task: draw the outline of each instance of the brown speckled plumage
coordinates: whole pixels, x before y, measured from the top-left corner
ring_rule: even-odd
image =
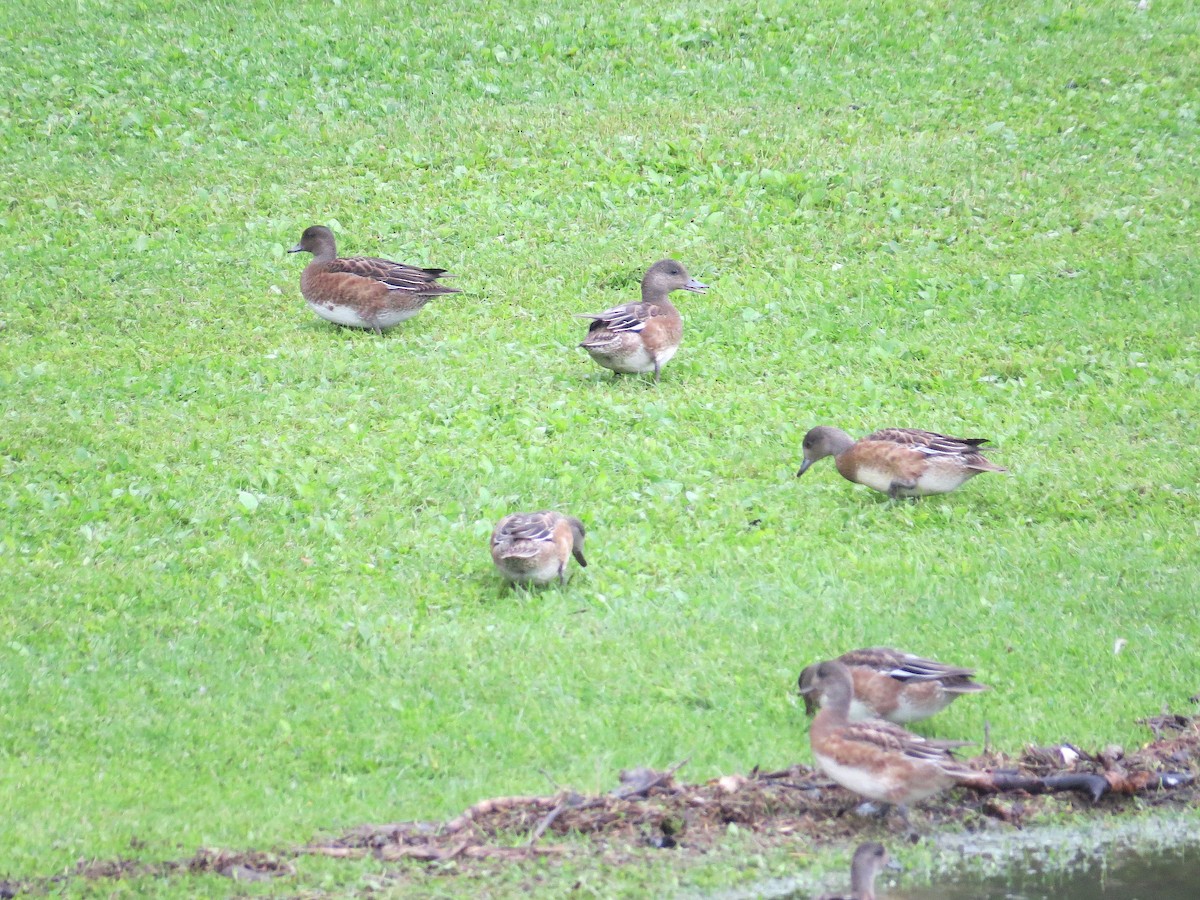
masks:
[[[804,461],[796,476],[803,475],[813,463],[827,456],[833,456],[839,473],[846,479],[885,493],[892,497],[916,497],[952,491],[980,472],[1007,472],[1005,468],[993,464],[982,455],[979,448],[987,440],[978,438],[963,439],[917,429],[891,428],[879,430],[857,441],[839,429],[828,426],[819,426],[809,430],[803,441]]]
[[[929,797],[962,780],[971,779],[975,774],[955,760],[949,751],[967,742],[930,740],[877,718],[850,723],[848,715],[853,689],[850,671],[842,663],[832,660],[818,664],[808,688],[822,698],[822,705],[810,727],[810,741],[813,754],[822,771],[841,786],[870,799],[885,803],[902,805]]]
[[[971,680],[975,670],[944,664],[887,647],[873,647],[850,651],[837,658],[852,673],[853,695],[848,715],[852,722],[873,716],[899,724],[905,724],[925,719],[944,709],[960,695],[988,690],[987,686]],[[804,669],[799,678],[799,687],[809,715],[813,715],[822,700],[810,688],[817,667],[816,663]]]
[[[672,291],[679,290],[702,293],[707,289],[706,285],[690,277],[683,265],[674,260],[666,259],[654,264],[646,273],[641,284],[642,300],[609,309],[597,314],[578,314],[582,318],[592,319],[588,333],[581,345],[598,364],[617,373],[636,374],[653,371],[657,383],[663,365],[669,360],[681,343],[683,322],[680,313],[667,297]]]
[[[583,546],[586,532],[583,523],[577,518],[550,511],[531,513],[516,513],[506,516],[496,525],[490,540],[491,554],[496,568],[509,580],[520,583],[544,584],[556,579],[565,585],[567,558],[573,554],[580,567],[588,566],[583,554]]]
[[[300,242],[288,252],[311,252],[314,258],[303,271],[301,278],[301,292],[309,306],[321,317],[338,324],[371,329],[379,333],[416,314],[434,297],[459,291],[436,282],[438,278],[447,275],[444,269],[417,267],[372,257],[337,258],[333,233],[324,226],[312,226],[305,230]]]

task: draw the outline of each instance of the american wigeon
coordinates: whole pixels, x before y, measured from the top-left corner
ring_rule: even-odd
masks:
[[[973,681],[974,670],[945,664],[886,647],[874,647],[849,651],[837,659],[848,668],[852,677],[853,693],[847,717],[851,722],[871,718],[881,718],[897,724],[905,724],[925,719],[944,709],[962,694],[981,692],[989,689],[986,685]],[[807,714],[812,715],[821,704],[811,687],[818,667],[815,663],[805,668],[799,676],[799,689],[805,701]]]
[[[573,555],[580,566],[587,567],[583,552],[585,529],[583,523],[577,518],[550,511],[530,513],[514,513],[505,517],[496,525],[490,540],[491,554],[496,567],[507,580],[524,584],[546,584],[556,579],[563,585],[566,581],[565,569],[568,557]]]
[[[1004,472],[1008,470],[987,461],[978,448],[988,440],[978,438],[962,439],[917,429],[891,428],[880,430],[856,441],[841,429],[819,425],[807,432],[803,442],[804,459],[796,477],[803,475],[813,463],[827,456],[833,456],[839,473],[846,479],[885,493],[891,498],[914,497],[950,492],[981,472]]]
[[[904,816],[906,804],[927,798],[959,782],[976,778],[975,773],[958,763],[951,755],[950,750],[970,742],[929,740],[879,718],[850,723],[849,712],[853,694],[853,684],[849,669],[839,661],[831,660],[818,664],[807,688],[823,700],[810,729],[810,742],[813,755],[822,771],[837,784],[868,799],[899,806]]]
[[[880,843],[868,842],[859,845],[852,858],[850,878],[851,884],[850,893],[826,893],[818,896],[815,900],[876,900],[875,882],[882,869],[890,864],[890,857],[885,847]]]
[[[460,291],[437,283],[437,279],[446,274],[444,269],[415,267],[377,258],[361,257],[337,258],[334,234],[328,227],[318,225],[307,228],[298,243],[287,252],[310,252],[314,256],[301,275],[301,293],[311,309],[322,318],[339,325],[373,330],[378,334],[416,315],[432,297]]]
[[[674,355],[680,344],[682,336],[682,317],[667,295],[676,290],[704,293],[708,286],[691,277],[681,263],[666,258],[654,264],[646,273],[641,283],[642,301],[609,309],[597,314],[576,314],[592,320],[586,339],[580,344],[599,365],[621,374],[640,374],[652,371],[658,383],[662,367]]]

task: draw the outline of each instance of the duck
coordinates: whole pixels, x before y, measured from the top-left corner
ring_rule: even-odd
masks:
[[[567,558],[572,555],[581,567],[587,566],[583,551],[586,530],[580,519],[552,511],[542,511],[530,513],[513,513],[502,518],[494,528],[490,541],[491,556],[497,569],[510,583],[544,585],[556,580],[565,586]]]
[[[807,692],[820,699],[821,705],[810,727],[811,750],[819,768],[835,783],[870,800],[897,807],[907,822],[907,805],[926,799],[958,783],[977,781],[979,776],[954,758],[951,751],[971,742],[927,739],[881,719],[850,722],[849,715],[853,694],[852,676],[848,666],[837,660],[827,660],[817,665],[807,685]]]
[[[951,492],[981,472],[1005,473],[1009,470],[992,463],[983,456],[979,448],[989,440],[981,438],[958,438],[924,430],[905,428],[888,428],[877,431],[857,441],[844,431],[830,426],[817,426],[808,431],[803,441],[804,459],[796,477],[802,476],[814,462],[832,455],[839,473],[848,480],[887,494],[891,499],[920,497]]]
[[[926,719],[945,709],[961,695],[989,690],[988,686],[973,680],[974,670],[945,664],[888,647],[871,647],[849,651],[836,658],[851,672],[853,691],[847,719],[852,722],[876,717],[902,726]],[[805,668],[798,678],[799,691],[804,698],[807,714],[812,716],[820,705],[820,698],[810,689],[817,667],[816,663]]]
[[[669,293],[678,290],[704,294],[708,286],[691,277],[682,263],[672,259],[663,259],[651,266],[644,275],[641,285],[642,301],[622,305],[594,314],[575,314],[579,318],[592,319],[586,338],[579,346],[585,349],[596,363],[619,374],[642,374],[653,371],[655,384],[659,382],[662,368],[674,355],[681,343],[683,322],[681,315],[669,299]]]
[[[850,878],[850,893],[827,893],[819,895],[815,900],[876,900],[875,881],[884,867],[891,867],[891,861],[887,850],[882,844],[875,842],[865,842],[858,846],[852,858]]]
[[[299,241],[288,253],[309,252],[314,256],[301,275],[301,292],[309,307],[321,318],[342,326],[373,330],[377,335],[414,316],[434,297],[460,291],[437,282],[440,277],[449,277],[445,269],[416,267],[379,258],[363,257],[338,258],[333,233],[327,226],[315,225],[305,229]]]

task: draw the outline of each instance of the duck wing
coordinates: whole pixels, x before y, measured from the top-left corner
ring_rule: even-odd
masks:
[[[456,289],[437,283],[437,279],[447,274],[445,269],[417,267],[380,258],[364,257],[336,258],[327,264],[326,271],[332,273],[345,273],[367,278],[382,284],[388,289],[423,295],[433,295],[460,292]]]
[[[948,454],[966,454],[975,452],[977,448],[988,442],[986,438],[960,438],[918,429],[898,428],[885,428],[868,435],[864,440],[883,441],[910,447],[926,452],[932,452]]]
[[[893,447],[914,451],[928,458],[939,458],[967,468],[982,471],[1007,472],[1005,468],[993,464],[983,456],[979,449],[989,439],[977,438],[960,438],[916,429],[891,428],[878,431],[861,439],[865,442],[875,441],[889,444]]]
[[[846,666],[867,668],[901,682],[917,682],[940,681],[948,678],[967,677],[974,674],[974,669],[952,666],[887,647],[872,647],[848,652],[839,658]]]
[[[953,763],[952,750],[958,747],[968,746],[971,742],[926,739],[892,723],[877,719],[871,719],[849,724],[840,730],[840,735],[843,739],[873,747],[887,752],[903,754],[912,758],[943,763]]]
[[[639,332],[644,328],[648,320],[664,313],[659,304],[647,302],[635,302],[612,308],[596,314],[576,314],[576,317],[592,319],[592,323],[589,327],[589,333],[600,329],[616,332]]]
[[[492,541],[493,546],[502,543],[515,543],[519,541],[526,541],[539,543],[552,541],[557,519],[552,513],[532,513],[530,514],[513,514],[500,521],[493,532]]]

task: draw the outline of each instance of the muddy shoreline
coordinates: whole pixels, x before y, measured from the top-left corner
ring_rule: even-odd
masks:
[[[760,847],[784,846],[802,837],[813,848],[847,844],[870,834],[902,842],[938,830],[980,831],[993,819],[1016,829],[1049,813],[1110,816],[1157,807],[1194,808],[1200,806],[1200,717],[1165,714],[1142,721],[1155,737],[1131,753],[1113,745],[1090,753],[1069,744],[1028,748],[1017,757],[988,752],[966,762],[977,771],[995,776],[992,790],[977,785],[957,788],[913,808],[908,826],[894,816],[880,820],[858,814],[859,800],[807,766],[721,777],[697,785],[684,782],[685,763],[663,771],[637,769],[621,773],[621,783],[609,793],[588,796],[565,790],[546,796],[501,797],[482,801],[447,822],[411,822],[359,826],[337,837],[270,851],[202,850],[185,859],[151,863],[134,858],[81,861],[65,874],[0,883],[0,898],[43,893],[71,880],[134,879],[215,873],[240,881],[286,880],[297,871],[292,861],[306,856],[459,864],[440,869],[469,875],[473,860],[490,866],[595,855],[614,866],[631,861],[651,848],[685,857],[710,853],[735,827],[753,835]]]

